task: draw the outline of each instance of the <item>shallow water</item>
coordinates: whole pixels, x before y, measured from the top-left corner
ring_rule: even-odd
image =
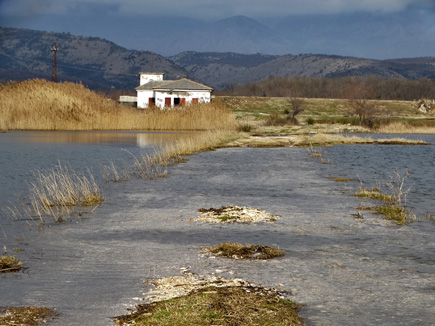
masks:
[[[106,202],[91,215],[84,215],[81,220],[39,228],[22,224],[23,232],[20,239],[7,239],[23,251],[16,254],[30,268],[23,273],[0,275],[0,292],[8,294],[0,296],[0,306],[15,305],[37,305],[54,307],[62,314],[53,325],[112,325],[111,316],[125,313],[127,307],[137,302],[134,298],[143,296],[147,289],[143,282],[154,278],[180,274],[180,268],[190,266],[193,272],[243,278],[254,283],[291,291],[290,299],[306,305],[301,312],[308,325],[433,325],[435,321],[435,259],[434,222],[424,219],[404,227],[398,227],[366,212],[362,220],[351,217],[361,200],[350,195],[360,187],[359,179],[345,184],[331,181],[329,176],[352,177],[358,174],[364,183],[370,184],[396,168],[410,167],[417,150],[429,151],[422,156],[433,155],[433,146],[337,146],[325,148],[325,154],[332,164],[322,164],[302,148],[255,149],[251,148],[222,149],[190,156],[187,163],[170,167],[168,179],[139,180],[107,185],[105,190]],[[219,207],[223,205],[244,205],[262,209],[281,216],[275,224],[221,225],[189,222],[189,218],[198,216],[198,208]],[[238,261],[201,255],[201,246],[218,244],[226,241],[272,245],[285,251],[285,257],[269,261]],[[429,187],[416,197],[422,202],[414,204],[411,190],[407,204],[422,208],[421,203],[431,203],[433,193]],[[424,181],[432,185],[434,176],[428,172]],[[388,158],[392,152],[397,159]],[[411,171],[411,179],[417,175]]]

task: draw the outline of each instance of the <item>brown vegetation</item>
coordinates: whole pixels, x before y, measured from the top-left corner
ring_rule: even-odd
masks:
[[[356,76],[333,78],[318,78],[298,77],[294,78],[274,77],[270,77],[264,80],[244,85],[237,85],[225,92],[227,95],[248,96],[273,97],[294,97],[317,98],[354,99],[399,100],[414,100],[422,98],[435,98],[435,82],[428,79],[415,80],[392,78],[385,78],[373,75],[368,77]]]
[[[15,257],[4,254],[4,255],[0,257],[0,273],[18,272],[21,268],[21,261]]]
[[[82,174],[78,173],[69,167],[59,164],[50,170],[42,170],[35,172],[33,179],[30,183],[30,196],[32,213],[37,215],[42,222],[45,216],[52,216],[56,222],[62,222],[65,218],[65,214],[69,214],[75,206],[94,206],[100,204],[104,198],[90,170],[87,174]]]
[[[155,109],[151,110],[140,110],[119,104],[114,101],[96,94],[82,85],[68,82],[60,83],[53,83],[43,80],[36,79],[20,82],[11,82],[0,86],[0,115],[2,123],[0,129],[19,130],[197,130],[220,129],[236,129],[236,124],[230,112],[225,108],[214,103],[193,105],[182,109],[164,110]]]
[[[284,255],[283,251],[272,247],[259,245],[244,245],[237,243],[227,242],[229,243],[222,243],[218,245],[214,246],[204,247],[205,250],[218,256],[221,256],[238,259],[269,259],[277,257],[280,257]]]
[[[0,308],[0,325],[9,325],[32,326],[36,326],[44,324],[49,320],[54,318],[58,316],[58,313],[51,309],[43,307],[8,307],[6,308]]]

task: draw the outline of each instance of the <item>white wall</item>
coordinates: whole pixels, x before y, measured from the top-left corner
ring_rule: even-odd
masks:
[[[155,96],[153,95],[154,91],[152,90],[139,90],[141,91],[137,91],[137,108],[139,108],[144,109],[148,107],[149,103],[149,98]]]
[[[188,92],[179,90],[175,90],[171,92],[156,92],[152,90],[142,90],[137,92],[137,107],[143,109],[148,108],[149,104],[149,98],[155,97],[155,105],[164,110],[165,104],[165,98],[171,98],[171,107],[174,107],[174,98],[186,98],[186,105],[190,104],[193,98],[197,98],[199,103],[209,103],[211,100],[211,91],[192,91]]]
[[[163,79],[164,73],[140,73],[140,86],[147,83],[151,81],[162,81]]]

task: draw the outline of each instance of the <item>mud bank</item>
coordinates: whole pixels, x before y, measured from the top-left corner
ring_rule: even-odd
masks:
[[[16,245],[23,248],[20,258],[28,269],[23,273],[1,276],[0,291],[0,306],[20,306],[29,305],[53,307],[61,314],[52,325],[113,325],[111,317],[126,313],[126,308],[138,302],[135,298],[143,298],[149,289],[143,282],[162,277],[180,275],[180,269],[189,268],[197,274],[222,276],[226,278],[241,278],[256,284],[291,292],[290,299],[305,306],[300,313],[308,325],[433,325],[435,321],[435,298],[433,294],[435,283],[435,243],[432,231],[417,224],[399,228],[381,218],[365,214],[363,219],[354,219],[352,215],[361,200],[346,194],[348,189],[320,174],[317,161],[312,159],[305,148],[256,149],[236,148],[198,154],[190,157],[188,162],[170,168],[168,178],[149,181],[137,180],[119,184],[108,184],[105,190],[106,202],[91,216],[83,216],[82,220],[23,232],[22,240]],[[202,207],[219,207],[231,205],[255,207],[280,216],[274,223],[238,224],[199,223],[190,220],[198,216],[197,210]],[[284,257],[268,261],[259,260],[245,261],[211,257],[200,253],[202,246],[216,245],[223,242],[235,242],[273,246],[285,251]],[[345,187],[358,186],[357,181]]]

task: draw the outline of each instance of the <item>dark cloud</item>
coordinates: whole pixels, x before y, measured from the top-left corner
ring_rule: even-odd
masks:
[[[113,14],[134,15],[183,16],[200,19],[217,19],[230,16],[241,15],[253,17],[276,17],[303,14],[336,14],[354,12],[395,12],[404,10],[410,6],[420,5],[429,8],[435,7],[435,0],[270,0],[266,1],[261,0],[151,0],[42,0],[0,0],[0,10],[3,16],[28,16],[40,14],[64,14],[72,11],[82,13],[96,12],[100,14],[109,13]]]

